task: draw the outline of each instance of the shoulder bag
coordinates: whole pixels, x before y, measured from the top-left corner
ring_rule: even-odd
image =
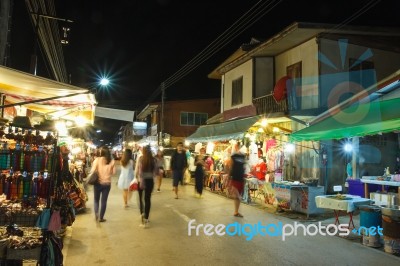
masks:
[[[97,170],[93,171],[93,172],[89,174],[87,184],[92,185],[96,185],[94,184],[98,183],[99,176],[98,175]]]

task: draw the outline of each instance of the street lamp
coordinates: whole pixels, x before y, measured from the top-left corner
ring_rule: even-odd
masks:
[[[101,86],[105,86],[109,85],[110,82],[108,78],[103,77],[102,79],[101,77],[100,84]]]

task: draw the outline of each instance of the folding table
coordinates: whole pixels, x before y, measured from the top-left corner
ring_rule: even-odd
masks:
[[[317,208],[333,209],[335,216],[335,225],[341,224],[339,218],[340,212],[345,212],[349,215],[348,230],[355,228],[353,220],[353,213],[355,209],[356,209],[358,205],[367,205],[371,203],[371,199],[361,198],[360,196],[346,195],[343,195],[343,199],[339,199],[336,195],[323,195],[315,197]]]

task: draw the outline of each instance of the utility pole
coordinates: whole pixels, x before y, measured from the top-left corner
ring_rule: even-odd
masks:
[[[38,6],[36,14],[36,21],[34,35],[34,49],[33,53],[31,57],[30,68],[30,72],[34,75],[36,76],[37,70],[37,51],[39,39],[38,36],[39,27],[40,19],[39,10],[39,6]]]
[[[160,135],[160,139],[159,143],[160,143],[162,147],[164,144],[163,134],[164,130],[164,114],[165,96],[165,84],[163,81],[161,84],[161,116]]]
[[[47,15],[40,14],[39,9],[39,5],[36,12],[37,13],[31,13],[32,15],[36,15],[36,22],[35,26],[34,37],[35,41],[34,42],[34,51],[31,57],[30,72],[34,75],[36,76],[37,70],[37,53],[39,38],[39,34],[40,18],[42,18],[51,19],[71,23],[74,21],[67,19],[65,19]],[[67,33],[67,31],[71,30],[69,28],[65,28],[64,31],[64,35],[68,34]]]

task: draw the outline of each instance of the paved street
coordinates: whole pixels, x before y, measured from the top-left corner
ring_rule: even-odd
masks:
[[[259,208],[242,204],[240,209],[245,218],[232,217],[233,205],[232,200],[206,191],[203,199],[198,199],[193,196],[194,187],[189,185],[180,187],[181,199],[174,199],[171,184],[171,179],[164,179],[161,193],[153,193],[150,217],[151,227],[147,229],[139,227],[140,220],[135,193],[129,208],[123,209],[122,192],[116,187],[117,177],[114,177],[105,217],[107,221],[97,226],[95,222],[92,207],[93,192],[91,186],[88,191],[89,199],[86,212],[78,215],[76,220],[65,238],[64,257],[66,266],[79,265],[238,265],[400,265],[400,258],[346,239],[336,236],[291,236],[284,241],[279,237],[263,236],[257,235],[251,241],[246,241],[246,236],[221,236],[215,235],[207,236],[202,233],[198,236],[188,236],[188,222],[192,219],[196,219],[196,224],[227,224],[238,222],[242,224],[273,223],[293,224],[295,220],[269,213]],[[191,234],[196,234],[194,229]]]

